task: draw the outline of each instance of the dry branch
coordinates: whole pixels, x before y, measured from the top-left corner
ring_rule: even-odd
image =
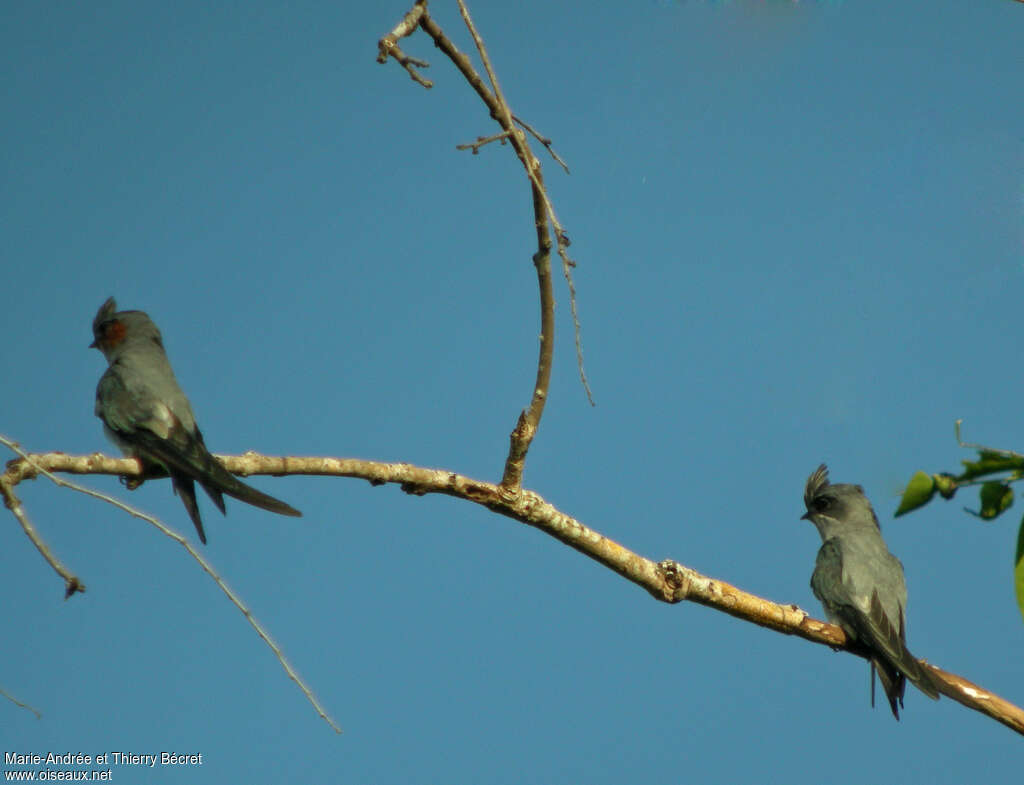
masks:
[[[130,514],[149,523],[186,550],[229,599],[272,652],[287,675],[299,688],[321,718],[340,735],[341,729],[329,715],[306,683],[299,675],[266,629],[255,617],[243,601],[227,584],[223,578],[190,542],[155,518],[107,495],[57,477],[49,467],[27,454],[15,443],[0,434],[0,443],[15,451],[21,457],[8,463],[6,472],[0,476],[0,493],[30,539],[44,557],[65,581],[65,600],[77,592],[85,592],[85,587],[77,576],[71,574],[52,553],[30,523],[13,491],[14,487],[23,479],[32,479],[42,474],[59,486],[85,494],[109,503]],[[134,483],[129,487],[138,488],[145,476],[141,464],[134,459],[114,459],[128,460],[135,464]]]
[[[250,452],[240,456],[216,456],[229,470],[238,475],[296,475],[362,478],[373,485],[396,484],[412,496],[439,493],[475,503],[544,532],[632,581],[657,599],[671,604],[690,600],[760,626],[864,657],[866,652],[848,642],[840,627],[815,619],[794,604],[782,605],[749,593],[723,581],[708,577],[674,560],[653,561],[629,550],[554,507],[533,491],[517,489],[514,493],[502,485],[476,480],[450,471],[424,468],[405,463],[390,463],[331,457],[273,457]],[[44,453],[10,461],[4,474],[0,476],[0,487],[11,490],[21,481],[35,477],[39,469],[76,474],[100,474],[142,477],[140,465],[134,458],[113,458],[100,454],[77,456],[60,453]],[[965,679],[922,661],[934,674],[944,694],[1024,735],[1024,709]]]
[[[533,259],[537,271],[541,306],[541,336],[537,372],[530,404],[520,415],[516,426],[510,436],[510,446],[500,484],[513,493],[521,486],[526,456],[537,430],[547,400],[554,349],[554,297],[552,288],[550,259],[552,246],[551,232],[555,237],[555,245],[569,289],[579,371],[588,400],[593,401],[584,370],[576,296],[571,270],[575,265],[568,255],[569,238],[559,221],[545,187],[540,163],[530,148],[525,134],[517,125],[526,129],[538,139],[568,172],[567,165],[554,153],[550,140],[542,136],[513,113],[502,91],[482,37],[477,30],[463,0],[458,0],[461,15],[472,37],[488,77],[490,88],[474,67],[470,58],[459,50],[428,12],[426,0],[419,0],[392,31],[378,42],[378,62],[385,63],[389,56],[394,57],[416,78],[403,59],[405,53],[396,54],[397,40],[413,33],[417,26],[431,37],[435,45],[451,60],[487,107],[490,115],[502,128],[498,134],[478,138],[476,143],[458,145],[458,149],[470,149],[475,155],[487,141],[508,139],[523,165],[531,187],[538,247]]]

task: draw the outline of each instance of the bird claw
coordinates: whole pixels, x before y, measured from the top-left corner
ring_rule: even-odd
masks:
[[[133,491],[139,487],[145,482],[144,478],[121,476],[120,481],[129,491]]]

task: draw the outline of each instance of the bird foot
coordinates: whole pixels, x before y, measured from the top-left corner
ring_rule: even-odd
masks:
[[[133,491],[139,487],[145,482],[145,478],[121,476],[120,481],[129,491]]]

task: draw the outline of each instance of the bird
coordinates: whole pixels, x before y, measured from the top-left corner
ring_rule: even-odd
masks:
[[[160,467],[170,476],[174,491],[181,499],[203,545],[207,540],[195,494],[195,482],[200,484],[222,514],[226,514],[224,494],[260,508],[283,515],[300,517],[301,511],[244,483],[229,472],[207,449],[188,399],[178,383],[166,354],[160,330],[145,312],[136,310],[118,311],[115,299],[110,296],[99,309],[92,324],[94,340],[90,347],[99,349],[110,365],[98,381],[94,413],[103,421],[105,434],[127,455],[139,459],[145,472]]]
[[[807,479],[804,494],[806,512],[801,516],[815,525],[823,541],[810,582],[813,593],[820,600],[829,621],[841,627],[847,636],[870,651],[872,707],[874,703],[874,676],[877,672],[894,716],[899,721],[907,679],[931,699],[940,697],[936,681],[906,647],[906,612],[907,594],[902,564],[889,550],[882,536],[878,520],[861,486],[849,484],[830,484],[827,465],[822,464]]]

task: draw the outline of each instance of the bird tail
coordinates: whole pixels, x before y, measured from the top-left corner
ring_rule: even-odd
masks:
[[[899,708],[903,708],[903,700],[907,680],[911,681],[919,690],[936,701],[942,691],[941,686],[928,670],[905,649],[905,657],[901,659],[898,669],[891,664],[881,659],[873,659],[871,663],[872,669],[872,706],[874,706],[874,673],[877,672],[894,717],[899,720]]]
[[[885,661],[878,659],[871,659],[871,685],[872,707],[874,707],[875,686],[874,681],[876,671],[894,716],[899,721],[899,709],[903,707],[903,698],[905,693],[906,679],[902,673],[888,665]]]
[[[201,480],[204,489],[221,511],[225,513],[225,508],[222,494],[226,494],[241,501],[271,512],[294,517],[301,517],[302,513],[286,503],[276,498],[262,492],[243,482],[225,469],[218,461],[219,471],[213,470],[217,485]]]
[[[174,490],[182,501],[197,531],[200,541],[205,545],[207,541],[197,503],[193,478],[175,472],[171,477]],[[223,501],[221,507],[223,512]]]
[[[201,433],[197,428],[192,435],[179,425],[168,438],[162,438],[145,428],[138,429],[132,434],[138,452],[146,457],[147,462],[161,466],[171,475],[176,493],[180,496],[204,544],[206,540],[195,496],[194,483],[199,482],[222,514],[226,513],[223,494],[229,495],[242,501],[278,514],[300,517],[301,512],[282,501],[259,491],[236,478],[206,449]]]
[[[864,632],[869,639],[870,647],[883,656],[872,657],[872,691],[874,686],[873,675],[876,670],[894,715],[899,720],[898,708],[902,707],[906,680],[910,681],[929,698],[938,699],[939,690],[929,672],[906,648],[904,623],[901,611],[898,630],[893,627],[883,608],[876,589],[872,594],[868,616],[870,624],[866,625]]]
[[[201,461],[204,470],[196,477],[223,515],[226,511],[222,494],[226,494],[251,505],[279,514],[295,517],[301,517],[301,512],[282,501],[262,492],[240,480],[226,469],[220,461],[204,449],[196,451],[193,460]]]

